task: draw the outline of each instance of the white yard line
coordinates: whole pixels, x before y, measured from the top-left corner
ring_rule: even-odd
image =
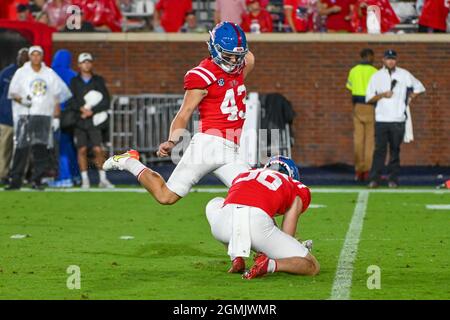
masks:
[[[426,205],[426,208],[430,210],[450,210],[450,204],[445,204],[435,205],[430,204]]]
[[[321,204],[310,204],[308,208],[325,208],[328,206]]]
[[[350,299],[350,295],[352,282],[353,267],[356,257],[365,215],[369,196],[369,190],[359,192],[357,201],[349,228],[346,235],[343,247],[340,254],[336,274],[334,280],[330,299],[335,300],[346,300]]]

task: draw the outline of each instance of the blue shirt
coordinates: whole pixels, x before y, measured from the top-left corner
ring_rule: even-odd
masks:
[[[12,107],[12,101],[8,97],[9,86],[14,74],[18,68],[17,64],[12,64],[4,68],[0,73],[0,124],[8,125],[9,126],[13,126]]]

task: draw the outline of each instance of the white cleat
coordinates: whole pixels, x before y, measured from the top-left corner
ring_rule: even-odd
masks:
[[[105,179],[100,181],[98,187],[99,185],[99,189],[100,188],[112,189],[116,187],[109,181],[110,180]]]
[[[90,187],[90,183],[87,183],[83,182],[81,186],[81,189],[89,189]]]
[[[313,244],[313,240],[306,240],[302,242],[303,246],[304,246],[309,250],[307,251],[312,252]]]
[[[130,150],[125,153],[118,155],[114,155],[106,160],[103,165],[103,170],[107,171],[114,170],[124,170],[124,164],[127,159],[132,158],[139,160],[139,153],[135,150]]]

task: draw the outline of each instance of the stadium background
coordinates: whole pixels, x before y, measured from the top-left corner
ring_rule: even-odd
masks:
[[[294,121],[295,143],[292,150],[294,159],[304,166],[319,166],[331,164],[353,164],[353,139],[352,106],[349,92],[345,87],[348,71],[359,59],[359,51],[366,47],[374,48],[376,57],[376,66],[381,67],[382,54],[388,47],[397,50],[399,55],[399,66],[406,68],[425,84],[427,92],[413,103],[412,112],[415,142],[402,145],[402,165],[413,166],[450,166],[450,110],[447,105],[450,100],[450,88],[448,81],[450,74],[450,43],[447,35],[358,35],[320,34],[284,35],[249,35],[249,44],[257,59],[257,66],[247,82],[248,91],[262,93],[279,92],[286,96],[292,103],[297,114]],[[54,51],[64,48],[69,49],[75,55],[84,51],[92,52],[97,59],[96,71],[106,77],[111,94],[165,93],[183,93],[183,77],[186,71],[196,64],[208,54],[206,44],[207,35],[189,35],[177,34],[167,35],[145,33],[141,34],[116,34],[78,35],[54,34]]]

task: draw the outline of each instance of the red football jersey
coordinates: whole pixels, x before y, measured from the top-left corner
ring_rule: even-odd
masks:
[[[246,172],[239,175],[234,179],[231,187],[225,200],[224,205],[229,204],[237,204],[255,207],[259,208],[266,212],[269,216],[282,215],[289,209],[297,196],[301,198],[303,204],[302,213],[308,208],[311,200],[311,196],[309,188],[304,185],[300,182],[293,179],[281,173],[268,169],[257,169]]]
[[[244,122],[246,109],[245,101],[246,93],[246,89],[244,83],[243,70],[233,74],[227,73],[214,63],[210,57],[202,61],[198,66],[188,71],[185,76],[184,81],[184,90],[201,89],[205,89],[209,92],[202,100],[198,106],[200,117],[199,131],[205,133],[225,138],[239,144],[240,136]]]

